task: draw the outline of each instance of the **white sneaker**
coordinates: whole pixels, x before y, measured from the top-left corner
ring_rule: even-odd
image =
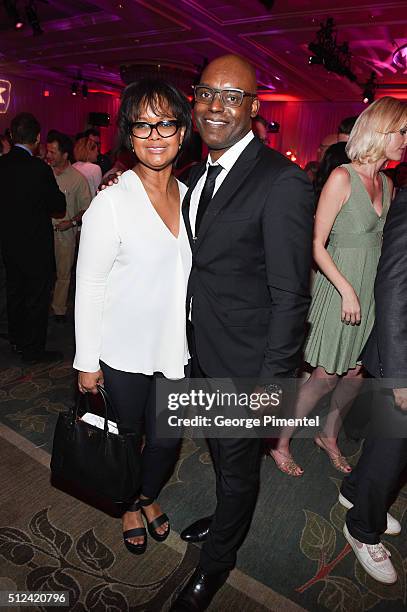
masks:
[[[398,520],[394,518],[391,514],[387,513],[387,528],[384,533],[387,535],[396,535],[400,534],[401,530],[401,525]],[[341,505],[350,510],[353,506],[351,502],[340,493],[338,499]]]
[[[359,562],[367,573],[377,581],[386,584],[392,584],[396,582],[398,578],[396,571],[390,559],[391,554],[381,543],[370,545],[360,542],[349,533],[346,522],[343,529],[344,536],[351,546]]]

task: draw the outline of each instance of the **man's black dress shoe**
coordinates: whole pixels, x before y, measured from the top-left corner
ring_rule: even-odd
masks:
[[[169,612],[201,612],[207,609],[218,590],[224,585],[229,575],[229,571],[220,572],[213,574],[207,574],[199,566],[192,575],[185,587],[184,587],[171,607]]]
[[[199,519],[182,531],[180,535],[181,539],[189,543],[200,543],[205,541],[209,531],[209,529],[213,519],[213,515]]]

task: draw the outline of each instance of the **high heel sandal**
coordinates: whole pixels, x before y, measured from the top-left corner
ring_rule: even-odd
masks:
[[[290,453],[287,455],[281,451],[275,451],[285,458],[283,461],[278,461],[273,453],[273,449],[268,449],[268,455],[273,459],[275,463],[277,468],[282,472],[290,476],[295,477],[299,477],[303,475],[303,471],[299,473],[296,471],[299,469],[301,470],[300,466],[298,466]]]
[[[340,451],[336,451],[327,447],[323,440],[319,435],[314,438],[314,443],[317,445],[319,449],[325,451],[329,458],[331,463],[335,469],[345,474],[349,474],[352,470],[347,461]]]
[[[147,533],[145,527],[132,528],[134,529],[126,530],[123,534],[124,544],[129,552],[140,555],[144,553],[146,549],[147,545]],[[141,508],[140,499],[131,505],[126,511],[131,512],[138,512]],[[127,540],[130,538],[137,537],[139,536],[144,536],[144,542],[140,544],[135,544]]]
[[[139,500],[139,505],[141,506],[141,510],[147,521],[147,528],[150,535],[153,539],[159,542],[163,542],[168,536],[170,532],[170,525],[168,516],[164,513],[160,515],[154,519],[150,522],[148,522],[148,519],[144,510],[144,507],[151,505],[154,501],[154,499],[147,498],[143,498]],[[157,533],[156,529],[167,522],[168,524],[168,528],[163,534]]]

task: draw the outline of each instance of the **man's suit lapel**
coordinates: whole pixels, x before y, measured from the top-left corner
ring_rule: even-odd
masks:
[[[192,231],[190,223],[190,202],[192,193],[197,183],[201,177],[205,173],[206,167],[206,160],[194,169],[194,174],[192,175],[188,190],[184,198],[182,206],[182,212],[185,225],[191,248],[192,250],[194,247],[194,243]]]
[[[255,138],[249,143],[235,163],[209,204],[200,226],[198,237],[193,246],[195,252],[199,249],[210,226],[215,220],[217,215],[229,202],[234,195],[245,181],[247,177],[257,162],[257,156],[263,145]]]

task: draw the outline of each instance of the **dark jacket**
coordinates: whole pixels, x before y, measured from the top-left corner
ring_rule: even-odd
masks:
[[[301,348],[304,336],[304,324],[310,301],[309,291],[313,222],[313,190],[305,173],[282,155],[263,145],[255,137],[242,153],[211,201],[201,223],[198,239],[193,241],[189,219],[189,204],[192,191],[205,169],[205,162],[195,168],[191,177],[190,188],[183,202],[183,213],[193,253],[193,265],[188,288],[188,305],[193,296],[192,319],[194,327],[197,355],[203,371],[210,377],[259,377],[261,381],[271,377],[291,375],[300,362]]]
[[[9,153],[0,157],[1,210],[0,237],[5,263],[11,258],[14,264],[22,265],[26,268],[37,269],[41,266],[54,266],[53,230],[51,220],[51,215],[63,216],[66,208],[65,196],[58,188],[52,169],[40,159],[32,156],[25,150],[19,147],[13,147]]]
[[[376,377],[395,378],[407,379],[407,188],[399,191],[398,195],[391,205],[384,228],[383,245],[375,283],[375,322],[374,327],[362,355],[362,361],[369,373]]]

